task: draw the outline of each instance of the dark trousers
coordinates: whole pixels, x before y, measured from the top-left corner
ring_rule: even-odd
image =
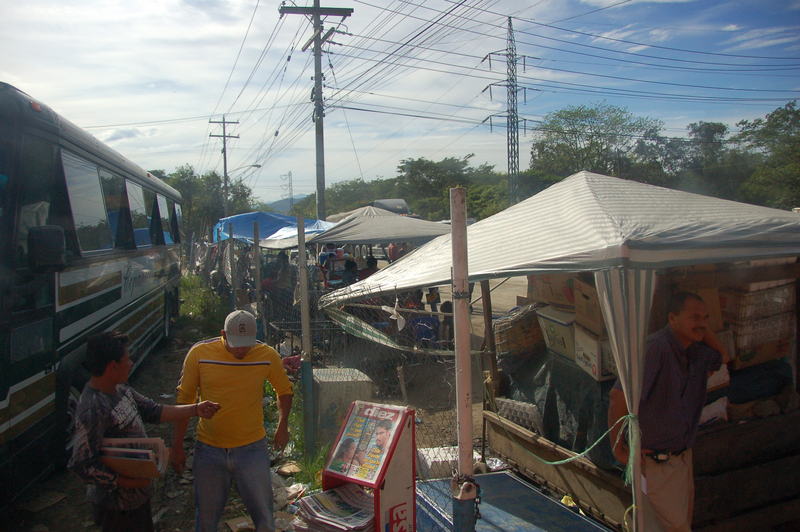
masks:
[[[102,532],[154,532],[151,509],[151,502],[149,500],[137,508],[125,511],[98,505],[93,505],[93,512],[95,523],[102,528]]]

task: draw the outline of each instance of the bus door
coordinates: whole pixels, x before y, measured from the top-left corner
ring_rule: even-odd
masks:
[[[3,293],[1,334],[4,339],[2,378],[6,394],[0,394],[0,413],[3,423],[0,433],[0,443],[8,454],[10,479],[3,479],[4,489],[15,493],[54,467],[53,453],[42,453],[43,442],[53,442],[55,406],[57,354],[54,325],[54,273],[36,274],[28,268],[28,232],[33,226],[56,225],[68,218],[63,186],[53,144],[38,137],[26,136],[24,140],[16,173],[8,172],[9,215],[13,214],[15,221],[8,253],[2,259],[10,274],[10,286]],[[39,430],[36,425],[47,418]]]

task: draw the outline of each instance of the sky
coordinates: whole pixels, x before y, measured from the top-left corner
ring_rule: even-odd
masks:
[[[688,123],[724,122],[735,134],[739,120],[760,118],[800,96],[800,0],[322,0],[322,8],[352,8],[350,17],[326,17],[323,29],[336,29],[323,48],[325,177],[327,187],[345,180],[395,177],[401,160],[423,158],[435,161],[469,156],[472,166],[488,164],[504,174],[508,169],[506,120],[510,18],[516,49],[517,112],[520,119],[519,169],[527,169],[538,122],[548,114],[567,107],[606,102],[663,122],[665,136],[684,137]],[[221,137],[224,116],[227,139],[228,171],[232,180],[241,178],[263,202],[316,191],[315,125],[312,121],[313,47],[301,50],[314,32],[306,16],[280,13],[278,0],[28,0],[0,4],[0,80],[28,93],[147,170],[172,171],[188,164],[199,174],[223,168]],[[313,0],[297,0],[286,5],[313,6]]]

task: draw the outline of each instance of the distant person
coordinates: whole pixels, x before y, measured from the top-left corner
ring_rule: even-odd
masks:
[[[395,261],[399,259],[400,255],[399,254],[399,247],[394,243],[390,243],[387,249],[387,257],[390,263]]]
[[[273,348],[258,342],[255,316],[238,309],[227,316],[221,336],[197,343],[187,353],[177,391],[177,403],[193,404],[197,397],[213,400],[221,405],[221,413],[213,419],[203,420],[198,424],[193,464],[197,532],[216,532],[227,503],[233,482],[258,532],[275,531],[274,506],[270,467],[270,457],[262,407],[265,381],[269,382],[277,395],[278,419],[273,441],[273,449],[282,450],[289,441],[288,420],[293,398],[292,387],[279,355]],[[185,466],[186,458],[182,445],[177,445],[171,457],[173,467],[179,474]],[[174,442],[183,442],[188,423],[175,423]]]
[[[358,271],[359,280],[363,280],[367,278],[378,271],[377,264],[377,259],[373,256],[370,255],[366,260],[366,267]]]
[[[412,251],[413,247],[412,244],[408,243],[402,243],[398,252],[399,258],[401,258],[411,251]]]
[[[76,443],[68,467],[87,484],[87,497],[91,503],[95,522],[105,532],[153,532],[151,501],[154,490],[150,478],[133,478],[119,475],[101,463],[100,457],[103,438],[147,438],[144,422],[151,423],[181,420],[186,422],[195,415],[209,419],[217,413],[219,405],[210,401],[176,406],[159,404],[141,395],[126,384],[133,365],[128,348],[129,336],[117,331],[106,331],[89,338],[87,346],[85,366],[90,373],[90,378],[81,395],[76,414]],[[178,440],[174,445],[182,446],[182,440]]]
[[[353,260],[347,260],[345,263],[344,270],[341,276],[341,286],[346,286],[354,283],[359,281],[359,274],[358,267],[357,263]]]
[[[454,349],[454,323],[452,314],[453,312],[453,305],[451,301],[444,301],[441,306],[441,312],[450,315],[443,316],[441,323],[440,342],[441,349],[450,350]]]

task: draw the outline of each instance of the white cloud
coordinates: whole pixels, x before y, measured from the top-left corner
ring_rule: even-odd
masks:
[[[751,30],[742,33],[723,42],[722,45],[732,45],[727,47],[726,51],[731,52],[736,51],[758,49],[773,47],[787,44],[800,42],[800,27],[783,27],[763,28]]]

